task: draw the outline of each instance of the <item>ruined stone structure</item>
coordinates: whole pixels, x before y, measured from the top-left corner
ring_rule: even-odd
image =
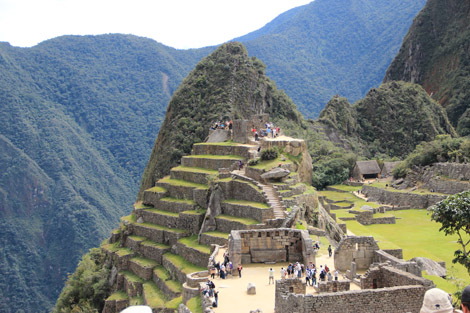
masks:
[[[313,243],[307,231],[287,228],[276,228],[274,229],[250,230],[246,231],[234,230],[230,233],[228,245],[233,264],[243,264],[265,262],[303,262],[304,264],[315,263],[315,252],[313,248]]]
[[[334,260],[335,268],[342,272],[346,272],[351,266],[351,262],[355,262],[357,265],[357,269],[367,269],[373,263],[374,259],[374,252],[380,249],[372,236],[363,236],[359,237],[355,236],[348,236],[341,241],[337,247],[334,252]]]
[[[363,225],[382,224],[394,224],[396,223],[395,218],[394,216],[388,217],[386,217],[374,218],[374,212],[372,211],[359,211],[356,215],[356,219],[359,223]]]
[[[362,186],[362,193],[371,201],[402,207],[409,207],[413,208],[424,209],[429,207],[446,198],[445,196],[433,194],[420,194],[405,192],[401,192],[388,190],[366,185]]]

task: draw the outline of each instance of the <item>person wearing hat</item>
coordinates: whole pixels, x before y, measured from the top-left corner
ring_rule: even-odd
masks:
[[[424,296],[423,304],[421,308],[420,313],[453,313],[454,311],[451,298],[448,293],[440,289],[436,288],[432,288],[427,291]]]
[[[464,313],[470,313],[470,285],[469,285],[464,288],[464,289],[461,296],[461,308],[463,312]]]

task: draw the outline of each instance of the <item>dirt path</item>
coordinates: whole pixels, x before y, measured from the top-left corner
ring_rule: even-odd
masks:
[[[249,264],[243,266],[242,277],[238,279],[238,272],[234,269],[233,277],[229,275],[227,279],[224,280],[216,277],[214,281],[216,288],[219,292],[219,306],[213,310],[219,313],[229,313],[238,312],[243,313],[252,310],[260,309],[265,313],[274,313],[275,291],[275,284],[268,285],[268,272],[271,267],[275,270],[275,280],[280,279],[280,271],[281,267],[287,268],[288,263],[277,263],[272,265],[266,264]],[[334,263],[333,256],[330,258],[327,253],[316,257],[316,266],[327,264],[330,269],[334,269]],[[256,289],[256,295],[247,295],[246,290],[249,282],[254,282]],[[314,287],[307,286],[307,293],[315,293]],[[222,260],[223,250],[221,250],[217,258],[218,262]]]

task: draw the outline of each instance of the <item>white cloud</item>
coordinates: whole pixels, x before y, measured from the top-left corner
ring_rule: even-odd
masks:
[[[236,1],[218,0],[152,0],[0,0],[0,41],[7,41],[16,46],[32,46],[44,40],[63,35],[77,35],[115,33],[132,34],[152,38],[167,45],[178,48],[193,48],[217,44],[248,33],[260,28],[280,14],[294,7],[308,3],[312,0],[240,0]]]

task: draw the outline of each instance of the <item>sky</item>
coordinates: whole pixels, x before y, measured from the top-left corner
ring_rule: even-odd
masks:
[[[168,46],[180,49],[195,48],[219,44],[261,28],[280,14],[292,8],[309,3],[313,0],[122,0],[0,0],[0,41],[5,41],[14,46],[31,47],[42,41],[63,35],[93,35],[111,33],[131,34],[151,38]]]

